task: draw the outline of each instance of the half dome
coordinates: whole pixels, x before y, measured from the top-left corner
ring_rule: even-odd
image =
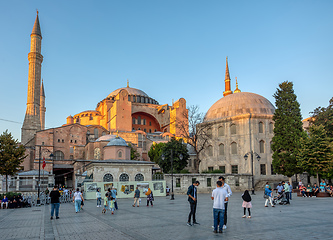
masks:
[[[220,99],[215,103],[211,107],[207,112],[204,119],[204,122],[225,118],[230,117],[246,114],[273,115],[275,111],[275,108],[269,100],[260,95],[254,93],[246,92],[238,92],[240,93],[231,94],[224,97]]]

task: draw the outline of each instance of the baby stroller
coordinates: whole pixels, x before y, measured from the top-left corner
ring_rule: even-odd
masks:
[[[285,192],[281,192],[283,193],[279,193],[275,196],[273,196],[273,204],[276,205],[276,204],[285,205],[288,203]]]

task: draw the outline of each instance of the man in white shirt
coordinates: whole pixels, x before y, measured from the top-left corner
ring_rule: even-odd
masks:
[[[222,188],[222,183],[221,181],[217,181],[217,188],[213,190],[212,194],[211,199],[214,200],[213,208],[214,224],[214,233],[217,233],[217,228],[219,224],[219,233],[222,233],[222,227],[224,220],[224,210],[225,206],[224,201],[227,200],[228,202],[227,192],[226,190]]]
[[[224,219],[223,224],[224,222],[223,229],[225,229],[227,228],[227,216],[228,202],[228,198],[232,195],[232,193],[231,189],[229,185],[225,183],[225,178],[222,176],[220,176],[218,180],[222,182],[222,189],[224,189],[227,193],[227,199],[225,200],[224,201]]]

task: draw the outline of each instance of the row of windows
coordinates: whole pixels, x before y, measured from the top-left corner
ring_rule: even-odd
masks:
[[[141,96],[134,96],[128,95],[128,101],[136,102],[141,103],[147,103],[154,104],[158,104],[158,102],[150,98]]]
[[[231,124],[230,127],[230,134],[232,135],[237,134],[237,129],[236,124]],[[218,136],[225,136],[225,128],[224,126],[220,126],[218,129]],[[259,122],[258,131],[260,133],[264,133],[264,124],[263,122]],[[270,123],[269,126],[269,133],[273,133],[273,129],[274,127],[273,123]],[[207,131],[207,135],[210,136],[212,136],[212,130],[210,127]]]
[[[148,129],[148,132],[151,133],[152,133],[152,129]],[[145,132],[147,132],[147,130],[145,127],[143,130]],[[134,127],[131,129],[135,131],[136,130]],[[141,128],[137,128],[137,130],[142,130]],[[157,129],[155,129],[154,132],[157,132]]]
[[[109,173],[105,174],[103,178],[103,182],[113,182],[114,180],[113,175]],[[119,181],[121,182],[125,182],[129,181],[129,175],[125,173],[122,173],[119,177]],[[143,174],[139,173],[135,175],[135,181],[144,181],[144,177]]]
[[[259,153],[265,153],[265,141],[261,140],[260,142],[259,140]],[[237,154],[237,144],[236,142],[232,142],[230,145],[231,150],[231,154]],[[218,145],[219,151],[219,155],[225,155],[225,147],[223,143],[222,143]],[[207,148],[207,152],[208,156],[213,156],[213,146],[211,145],[210,144]],[[272,142],[271,143],[272,145]],[[272,153],[272,150],[271,151]]]
[[[266,175],[266,164],[260,164],[260,175]],[[231,173],[236,174],[238,174],[238,165],[232,165],[231,168]],[[219,166],[219,171],[220,169],[222,173],[225,173],[225,166]],[[275,175],[276,173],[274,172],[273,165],[271,165],[271,175]],[[213,171],[214,169],[214,167],[208,167],[208,171]]]
[[[133,124],[142,125],[146,125],[146,119],[142,118],[144,119],[141,119],[141,116],[138,116],[138,118],[133,118],[132,121]],[[150,127],[152,124],[150,120],[149,125]]]
[[[64,143],[64,139],[59,139],[57,140],[59,144],[60,142],[63,143]],[[70,142],[73,143],[73,140],[71,138]],[[74,143],[77,143],[77,140],[74,140]]]

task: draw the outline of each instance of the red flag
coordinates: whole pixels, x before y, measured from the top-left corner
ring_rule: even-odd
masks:
[[[43,161],[42,168],[44,169],[46,165],[45,158],[46,157],[43,157]]]

